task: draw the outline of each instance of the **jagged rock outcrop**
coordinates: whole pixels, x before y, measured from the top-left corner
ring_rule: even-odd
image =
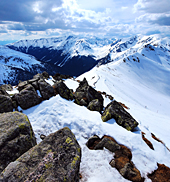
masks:
[[[19,112],[8,112],[10,113],[6,113],[0,114],[0,173],[9,163],[14,161],[24,153],[27,151],[36,144],[36,140],[30,123],[27,116],[26,115]]]
[[[88,85],[88,83],[85,77],[83,80],[84,81],[81,81],[78,88],[77,87],[75,94],[74,92],[75,99],[75,103],[79,104],[80,105],[88,106],[89,109],[92,110],[102,111],[103,109],[103,100],[104,100],[101,94],[102,93],[97,92],[95,89]],[[93,101],[90,105],[88,104],[92,101]],[[96,105],[97,107],[94,106]]]
[[[105,109],[104,113],[102,115],[102,120],[105,122],[112,118],[114,118],[116,120],[117,124],[125,128],[130,131],[133,131],[134,128],[138,126],[138,122],[123,108],[123,106],[116,101],[115,100],[113,101],[109,104],[107,106]]]
[[[26,84],[24,89],[19,92],[21,93],[14,94],[12,99],[14,100],[12,101],[16,101],[18,106],[19,106],[23,109],[27,109],[40,103],[41,102],[41,98],[38,95],[36,91],[32,85],[30,84],[27,85]]]
[[[109,136],[105,135],[100,139],[97,135],[94,136],[89,138],[89,139],[86,144],[89,149],[96,150],[102,150],[104,147],[109,150],[109,151],[114,153],[114,159],[111,160],[110,163],[111,166],[117,169],[122,176],[127,179],[134,182],[143,182],[144,180],[141,176],[140,172],[139,171],[135,166],[131,160],[132,158],[132,154],[130,150],[126,146],[118,144],[116,140],[113,138]]]
[[[0,113],[8,112],[12,112],[13,110],[13,104],[12,100],[9,95],[4,88],[0,88]]]
[[[81,149],[74,135],[69,128],[66,127],[54,133],[53,133],[46,137],[44,139],[41,143],[37,145],[24,154],[14,162],[10,163],[6,168],[1,174],[0,181],[16,182],[25,181],[46,181],[50,182],[57,181],[65,182],[63,181],[72,182],[79,182],[79,171],[81,156]]]
[[[44,81],[46,80],[40,79],[38,82],[39,90],[43,99],[46,100],[47,100],[53,96],[55,95],[53,87],[48,83]]]
[[[58,94],[63,98],[64,98],[68,100],[73,100],[74,98],[74,94],[73,96],[72,90],[69,89],[61,79],[60,81],[56,82],[53,86],[53,87],[55,91],[57,95]]]

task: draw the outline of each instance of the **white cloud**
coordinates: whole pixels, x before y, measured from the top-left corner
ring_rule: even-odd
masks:
[[[138,1],[134,6],[134,10],[135,12],[139,11],[143,11],[149,13],[165,13],[170,11],[170,1],[168,0],[138,0]]]
[[[141,33],[147,34],[149,32],[157,32],[164,33],[170,30],[167,28],[163,29],[160,27],[166,27],[170,26],[170,5],[169,0],[130,0],[132,1],[122,0],[83,0],[26,0],[28,1],[19,0],[15,1],[11,0],[0,0],[0,32],[7,38],[13,38],[13,33],[15,38],[27,38],[39,36],[44,37],[58,35],[62,33],[70,33],[97,34],[103,35],[105,34],[117,37],[129,36]]]

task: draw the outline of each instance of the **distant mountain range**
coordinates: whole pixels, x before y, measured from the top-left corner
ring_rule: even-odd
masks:
[[[169,66],[170,62],[170,40],[167,38],[162,39],[157,36],[145,36],[143,37],[137,36],[127,39],[112,39],[100,38],[88,36],[83,37],[77,36],[62,36],[64,37],[50,38],[39,39],[31,40],[22,40],[12,44],[8,44],[7,46],[1,46],[0,53],[0,57],[1,71],[0,75],[1,84],[6,82],[14,84],[25,75],[30,75],[30,77],[37,72],[41,72],[45,70],[50,74],[54,74],[58,72],[64,74],[72,76],[78,76],[92,69],[93,67],[102,65],[113,61],[117,61],[121,60],[125,62],[129,60],[140,62],[139,54],[148,59],[152,59],[160,63],[162,59],[168,60],[163,63]],[[153,54],[154,57],[149,55]],[[17,61],[14,61],[16,57]]]

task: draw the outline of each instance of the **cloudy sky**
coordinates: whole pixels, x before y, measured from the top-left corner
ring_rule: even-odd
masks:
[[[143,34],[147,35],[154,34],[161,34],[164,36],[170,36],[170,0],[40,0],[0,0],[0,41],[11,41],[23,39],[31,39],[43,37],[51,37],[58,36],[62,34],[91,34],[101,36],[110,36],[118,38],[132,36],[138,34]]]

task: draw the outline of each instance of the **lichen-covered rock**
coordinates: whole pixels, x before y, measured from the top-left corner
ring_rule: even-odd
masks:
[[[30,123],[26,115],[19,112],[10,112],[8,113],[0,114],[0,172],[11,162],[15,160],[20,156],[27,151],[36,144],[36,140]]]
[[[74,96],[72,92],[65,84],[62,80],[57,82],[53,85],[53,87],[56,93],[58,93],[61,97],[66,99],[69,100],[73,100],[74,98]]]
[[[41,98],[38,95],[34,88],[31,84],[28,84],[26,88],[21,91],[20,93],[16,94],[13,96],[13,100],[17,102],[17,106],[18,105],[23,109],[27,109],[40,103],[41,102]]]
[[[53,181],[60,182],[79,182],[79,171],[81,156],[81,149],[73,134],[70,129],[66,127],[44,138],[42,142],[34,147],[24,154],[14,162],[10,163],[7,167],[1,174],[0,181],[16,182],[25,181],[35,181],[39,182],[42,181],[55,182]]]
[[[94,99],[96,100],[92,100],[88,105],[87,108],[92,111],[96,111],[101,112],[103,109],[103,105],[98,99]]]
[[[9,96],[3,95],[0,94],[0,113],[8,112],[12,112],[13,110],[13,105],[12,100]]]
[[[106,108],[104,112],[101,117],[104,122],[108,121],[109,119],[114,118],[116,120],[117,124],[125,128],[130,131],[131,131],[136,127],[138,126],[138,122],[121,106],[118,102],[114,100],[114,101],[111,102]]]
[[[44,100],[48,100],[50,98],[55,95],[53,87],[48,83],[46,82],[42,79],[41,78],[38,82],[39,89],[42,97]]]
[[[102,93],[97,92],[95,89],[88,85],[88,83],[86,79],[84,77],[83,81],[81,81],[78,88],[77,88],[75,93],[74,94],[76,101],[77,104],[79,104],[79,102],[83,99],[87,104],[88,105],[91,101],[95,102],[92,100],[97,100],[95,101],[98,105],[100,102],[100,107],[102,107],[98,110],[103,109],[103,100],[104,100],[101,94]]]

